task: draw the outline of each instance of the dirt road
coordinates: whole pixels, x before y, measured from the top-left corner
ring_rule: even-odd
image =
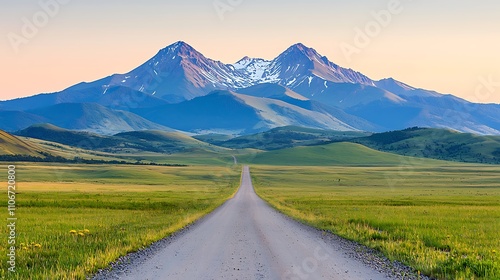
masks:
[[[179,236],[172,238],[169,243],[145,258],[145,260],[127,265],[121,272],[114,272],[102,279],[185,279],[189,280],[206,279],[347,279],[387,279],[387,276],[367,266],[358,259],[354,258],[339,245],[322,237],[321,232],[306,227],[275,211],[256,195],[253,188],[248,167],[243,167],[242,184],[236,195],[222,206]]]

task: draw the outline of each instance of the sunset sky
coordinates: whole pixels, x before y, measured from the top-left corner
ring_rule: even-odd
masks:
[[[121,0],[63,0],[17,1],[0,0],[0,31],[2,38],[0,45],[0,74],[2,78],[1,100],[61,90],[82,81],[91,81],[116,73],[128,72],[156,54],[158,50],[179,40],[187,42],[207,57],[229,63],[234,63],[245,55],[272,59],[294,43],[301,42],[317,51],[339,65],[359,71],[374,79],[393,77],[413,86],[456,95],[472,101],[500,103],[500,0],[469,1],[435,0],[368,0],[346,1],[324,0],[301,1],[245,0],[199,0],[185,1],[145,0],[141,1]],[[42,6],[51,6],[47,13]],[[346,50],[355,51],[348,56]],[[33,24],[36,30],[27,27]]]

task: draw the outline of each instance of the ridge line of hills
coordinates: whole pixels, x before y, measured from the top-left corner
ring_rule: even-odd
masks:
[[[259,162],[270,161],[286,165],[286,160],[274,159],[268,155],[292,157],[297,153],[296,162],[301,163],[300,155],[304,153],[304,149],[314,154],[319,152],[318,147],[325,147],[327,152],[315,161],[309,157],[308,161],[319,164],[326,162],[338,162],[327,158],[339,156],[333,153],[344,153],[338,147],[348,147],[351,152],[358,154],[361,162],[364,156],[359,151],[375,150],[401,156],[407,156],[460,162],[500,164],[500,136],[481,136],[442,129],[420,128],[416,127],[403,130],[372,134],[364,132],[343,132],[290,126],[277,128],[260,133],[232,138],[226,135],[210,134],[192,137],[178,132],[168,132],[155,130],[126,132],[110,136],[86,132],[66,130],[49,124],[43,124],[30,127],[13,135],[0,131],[0,155],[23,155],[37,157],[43,157],[54,153],[59,156],[64,155],[68,158],[75,155],[71,152],[64,154],[62,150],[77,149],[97,158],[106,158],[121,159],[129,157],[140,158],[144,153],[167,157],[179,155],[195,155],[202,153],[211,156],[222,156],[229,157],[236,154]],[[357,159],[346,160],[352,164]],[[376,155],[370,152],[365,157]]]

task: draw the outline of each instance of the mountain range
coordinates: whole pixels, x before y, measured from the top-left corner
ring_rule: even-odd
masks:
[[[299,43],[290,47],[273,60],[245,57],[233,64],[227,64],[208,58],[184,42],[178,42],[161,50],[153,57],[140,66],[125,74],[115,74],[90,83],[81,83],[55,93],[43,94],[0,102],[0,129],[11,131],[21,130],[38,123],[50,123],[66,129],[82,130],[110,135],[125,131],[148,130],[186,131],[192,133],[220,133],[241,135],[265,131],[272,128],[292,125],[305,127],[343,131],[363,131],[380,132],[418,126],[422,127],[443,128],[478,134],[500,134],[500,104],[474,104],[452,95],[444,95],[434,91],[416,88],[391,78],[376,81],[354,70],[341,67],[316,51]]]

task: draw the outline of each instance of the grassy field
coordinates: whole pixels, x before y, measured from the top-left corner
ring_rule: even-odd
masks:
[[[0,279],[85,279],[85,276],[105,267],[120,256],[146,246],[178,230],[209,212],[222,203],[234,193],[239,183],[240,170],[227,167],[175,167],[141,166],[79,165],[18,164],[17,169],[17,203],[18,207],[17,214],[17,273],[9,274],[6,269],[7,253],[6,241],[8,232],[5,226],[1,227],[1,239],[5,241],[0,242]],[[0,200],[1,205],[7,205],[5,194]],[[1,166],[0,169],[7,170],[7,166]]]
[[[427,159],[414,159],[390,153],[374,150],[359,144],[343,142],[324,145],[297,147],[262,153],[251,153],[244,155],[238,156],[238,160],[243,163],[271,165],[296,166],[317,166],[338,165],[361,166],[398,166],[403,163],[410,161],[412,165],[439,165],[443,163],[442,161]]]
[[[154,153],[143,153],[128,155],[124,154],[120,155],[124,158],[133,160],[134,161],[141,160],[147,162],[153,162],[161,164],[185,164],[190,165],[231,166],[234,162],[233,155],[239,159],[241,157],[247,157],[250,155],[260,152],[249,149],[239,150],[231,150],[221,153],[217,153],[209,151],[196,149],[189,152],[172,154],[170,155]]]
[[[382,252],[391,259],[401,261],[428,275],[441,279],[500,279],[500,166],[462,165],[453,165],[446,166],[343,167],[339,166],[323,167],[308,167],[252,166],[253,182],[259,195],[281,211],[313,226],[359,242]]]

